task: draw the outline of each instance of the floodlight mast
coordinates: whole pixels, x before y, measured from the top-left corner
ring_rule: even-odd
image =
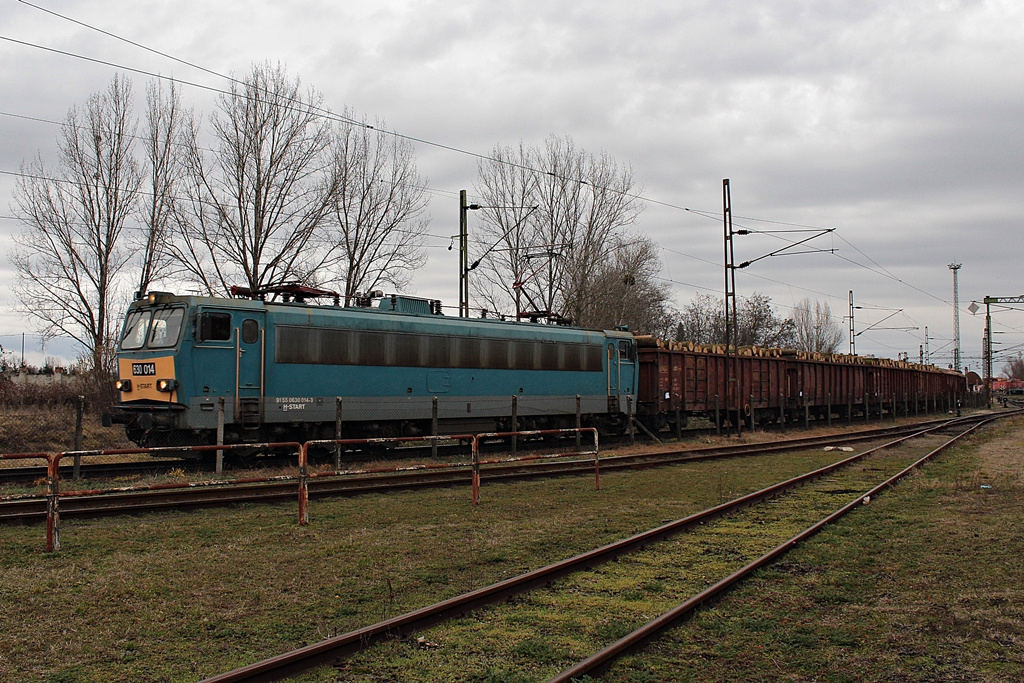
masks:
[[[961,354],[959,306],[958,271],[963,265],[959,263],[952,263],[947,266],[953,273],[954,311],[954,369],[960,372]]]

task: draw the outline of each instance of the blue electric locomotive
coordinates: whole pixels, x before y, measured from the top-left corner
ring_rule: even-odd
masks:
[[[292,285],[255,293],[237,288],[238,298],[213,298],[153,292],[129,306],[118,351],[120,402],[111,416],[112,422],[124,424],[130,440],[144,446],[213,444],[221,420],[226,444],[335,437],[340,420],[345,437],[389,437],[431,434],[436,413],[439,434],[510,430],[513,398],[520,429],[573,427],[578,409],[586,424],[617,431],[626,424],[628,406],[634,405],[638,378],[636,343],[629,331],[601,331],[488,318],[455,318],[442,315],[439,302],[396,295],[358,299],[355,306],[340,306],[335,293]],[[334,296],[333,305],[316,303],[323,296]],[[264,301],[269,293],[282,298],[277,301]]]

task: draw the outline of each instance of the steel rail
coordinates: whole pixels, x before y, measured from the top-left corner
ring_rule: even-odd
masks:
[[[146,461],[105,463],[97,464],[82,464],[79,469],[80,478],[87,479],[129,475],[150,472],[157,470],[179,468],[187,470],[195,468],[195,461],[180,460],[150,460]],[[33,481],[46,476],[46,467],[8,467],[0,468],[0,484],[22,483],[28,481]],[[60,475],[62,480],[70,479],[74,472],[74,466],[69,464],[60,466]]]
[[[841,518],[876,495],[891,487],[912,472],[984,424],[999,418],[994,418],[968,426],[964,431],[945,442],[895,475],[858,496],[845,505],[733,573],[586,659],[548,679],[548,683],[568,683],[583,676],[591,676],[603,674],[613,662],[623,655],[640,649],[664,630],[690,615],[703,604],[716,598],[760,568],[770,563],[812,536],[829,524]]]
[[[83,463],[80,469],[81,476],[99,478],[112,475],[121,476],[133,474],[143,474],[166,467],[171,468],[179,467],[191,471],[198,471],[203,461],[192,458],[179,458],[171,460],[143,460],[132,462],[126,462],[95,464]],[[907,425],[880,427],[843,434],[842,439],[851,440],[856,438],[868,439],[875,435],[886,435],[903,432],[910,428],[921,428],[927,425],[950,422],[946,418],[912,423]],[[46,476],[48,468],[31,466],[0,467],[0,484],[39,479]],[[784,443],[797,444],[804,442],[815,443],[824,437],[813,436],[786,439]],[[602,440],[605,446],[620,444],[625,437],[606,437]],[[743,446],[723,446],[716,449],[690,449],[684,452],[717,450],[726,451],[730,449],[743,448]],[[480,451],[491,451],[502,448],[499,444],[483,443]],[[60,465],[61,478],[66,479],[65,475],[73,471],[73,465]],[[424,449],[403,446],[401,453],[416,452]],[[222,446],[226,449],[247,446],[244,444]],[[165,447],[161,450],[179,451],[179,447]],[[124,452],[137,453],[146,449],[132,449]],[[481,461],[484,463],[501,462],[501,459]],[[531,442],[521,443],[520,448],[528,447]],[[452,448],[442,444],[439,448]],[[322,443],[335,443],[332,441],[325,441]],[[961,419],[973,419],[969,416]],[[381,441],[393,441],[388,438]],[[241,471],[245,468],[235,468]]]
[[[341,635],[218,675],[205,679],[203,683],[248,683],[279,680],[337,660],[388,638],[407,636],[430,626],[551,583],[557,579],[579,570],[588,569],[748,506],[775,497],[786,491],[859,461],[876,452],[946,427],[948,423],[941,423],[893,440],[837,462],[686,517],[533,571]]]
[[[231,505],[246,502],[291,502],[295,497],[297,475],[162,486],[151,485],[142,490],[63,492],[60,496],[61,516],[79,518],[143,512]],[[842,442],[854,443],[903,434],[913,434],[925,429],[938,429],[950,424],[979,419],[970,417],[844,434],[807,437],[778,442],[755,443],[643,454],[634,454],[604,457],[599,461],[602,471],[629,470],[719,458],[765,455]],[[469,484],[472,476],[468,462],[463,469],[395,471],[344,476],[329,476],[333,473],[314,473],[308,478],[309,497],[359,494]],[[593,459],[537,460],[535,455],[512,463],[501,458],[482,461],[481,479],[485,482],[515,481],[548,476],[593,473]],[[0,523],[18,523],[40,521],[46,517],[47,500],[40,496],[20,496],[0,502]]]

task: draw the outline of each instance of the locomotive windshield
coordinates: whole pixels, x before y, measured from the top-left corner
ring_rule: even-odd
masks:
[[[178,341],[184,317],[185,309],[178,307],[155,310],[137,310],[130,313],[127,317],[121,342],[121,350],[136,350],[144,347],[151,348],[165,348],[174,346]]]

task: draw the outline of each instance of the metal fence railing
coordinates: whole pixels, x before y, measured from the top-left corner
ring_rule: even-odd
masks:
[[[42,477],[32,473],[30,482],[6,483],[0,480],[0,502],[44,499],[46,503],[46,552],[61,550],[60,502],[75,498],[123,497],[184,489],[227,487],[242,484],[294,482],[298,508],[298,525],[309,524],[309,481],[318,478],[462,468],[471,473],[473,506],[479,504],[481,468],[486,465],[577,456],[594,457],[596,487],[600,489],[597,429],[584,428],[414,437],[326,440],[253,444],[233,444],[46,452],[0,453],[0,474],[16,475],[27,469],[24,463],[34,461]],[[420,460],[385,463],[374,461],[369,467],[354,462],[350,468],[312,468],[310,455],[317,449],[328,452],[341,448],[363,452],[372,447],[395,447],[417,443],[457,445],[469,449],[468,459],[464,450],[445,461],[429,459],[425,450],[416,456]],[[480,456],[483,441],[563,436],[589,433],[593,438],[593,447],[560,453],[530,454],[484,460]],[[232,454],[246,456],[256,460],[256,468],[219,470],[217,463]],[[128,476],[115,474],[122,468],[132,473]],[[259,458],[269,459],[268,463],[258,463]]]

